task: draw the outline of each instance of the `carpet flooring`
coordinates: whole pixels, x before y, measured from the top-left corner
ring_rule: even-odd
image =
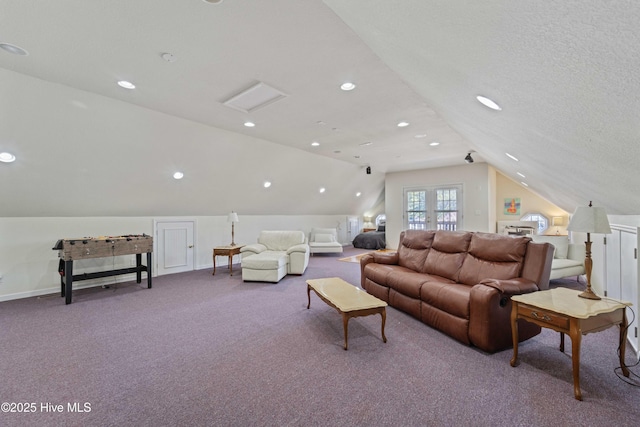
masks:
[[[304,276],[287,276],[278,284],[243,282],[239,273],[231,278],[223,267],[212,277],[210,269],[156,277],[150,290],[144,284],[115,282],[109,289],[95,288],[75,291],[71,306],[57,295],[0,302],[0,402],[21,403],[22,412],[0,412],[0,426],[448,426],[636,426],[640,420],[640,391],[617,377],[616,328],[582,337],[581,382],[584,402],[574,400],[570,351],[558,352],[559,335],[549,329],[519,346],[520,365],[510,367],[511,349],[490,355],[462,344],[396,309],[387,308],[386,345],[380,338],[380,316],[361,317],[349,321],[349,351],[343,350],[342,321],[338,313],[312,293],[308,310],[305,279],[338,276],[359,285],[359,264],[337,261],[338,257],[357,255],[363,252],[350,249],[344,254],[314,255]],[[579,286],[572,279],[553,286]],[[33,403],[34,412],[24,412]]]

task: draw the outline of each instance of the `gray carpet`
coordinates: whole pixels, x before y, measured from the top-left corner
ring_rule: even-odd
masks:
[[[387,309],[386,345],[380,337],[380,316],[359,317],[349,322],[349,351],[343,351],[342,318],[312,293],[308,311],[305,279],[338,276],[358,285],[360,265],[336,260],[364,251],[349,249],[343,254],[313,256],[305,276],[288,276],[277,284],[242,282],[239,272],[231,278],[223,267],[213,277],[207,269],[154,278],[153,289],[146,289],[146,284],[118,283],[108,289],[97,288],[75,291],[71,306],[57,295],[0,303],[0,401],[37,404],[35,413],[0,413],[1,426],[75,425],[80,426],[156,426],[163,425],[288,426],[341,425],[447,426],[476,425],[480,426],[637,425],[640,420],[640,390],[621,381],[616,375],[617,328],[582,337],[581,380],[584,402],[574,400],[569,339],[567,353],[558,352],[559,335],[549,330],[520,345],[520,366],[510,367],[511,349],[492,355],[467,347],[393,308]],[[83,409],[86,401],[91,412],[73,413],[67,409],[76,402]],[[62,413],[43,410],[45,404],[64,405]],[[554,281],[554,286],[576,286],[575,280]]]

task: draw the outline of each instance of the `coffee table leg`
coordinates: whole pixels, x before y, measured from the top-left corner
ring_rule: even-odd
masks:
[[[581,333],[578,322],[578,319],[570,319],[570,336],[572,343],[572,363],[573,369],[574,391],[574,395],[576,399],[582,401],[582,398],[579,381],[580,361],[580,357]]]
[[[311,308],[310,307],[310,293],[311,287],[309,284],[307,287],[308,303],[307,309]]]
[[[510,365],[513,367],[517,366],[518,362],[518,345],[519,339],[517,319],[518,310],[518,306],[517,302],[513,301],[512,300],[511,323],[512,333],[513,351],[513,355],[510,361]]]
[[[345,341],[344,344],[344,350],[348,350],[348,323],[350,316],[345,313],[342,313],[343,322],[344,334]]]
[[[386,337],[384,331],[386,319],[386,309],[383,307],[381,311],[381,315],[382,319],[381,329],[383,341],[385,343],[387,342],[387,338]]]

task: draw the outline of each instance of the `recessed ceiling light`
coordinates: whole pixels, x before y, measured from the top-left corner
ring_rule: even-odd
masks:
[[[203,0],[204,2],[212,4],[219,4],[223,2],[223,0]]]
[[[527,177],[523,174],[519,172],[517,172],[517,175],[523,178]]]
[[[173,178],[177,180],[179,180],[183,178],[184,176],[185,175],[181,172],[176,172],[173,174]]]
[[[12,154],[7,152],[4,152],[0,153],[0,162],[10,163],[11,162],[15,161],[16,159],[15,155]]]
[[[333,153],[336,154],[340,154],[341,152],[341,150],[334,150]]]
[[[522,185],[526,187],[528,187],[528,184],[524,182],[521,182]]]
[[[519,159],[509,153],[505,153],[505,155],[515,161],[519,161]]]
[[[479,95],[476,98],[479,102],[488,107],[494,110],[501,111],[501,107],[496,103],[492,100],[486,97]]]
[[[135,89],[136,86],[132,83],[128,81],[127,81],[122,80],[117,82],[118,85],[126,89]]]
[[[367,142],[365,142],[358,145],[362,146],[368,146],[373,144],[374,143],[369,141]]]
[[[320,120],[320,121],[315,122],[319,125],[326,125],[326,122]]]
[[[409,125],[409,123],[405,121],[402,121],[397,124],[398,127],[405,127]]]
[[[255,123],[248,121],[244,123],[244,126],[247,127],[255,127]]]
[[[319,190],[320,193],[323,193],[327,190],[323,187],[321,187]]]
[[[320,143],[316,141],[314,141],[310,144],[315,147],[316,147],[320,145]]]
[[[427,137],[427,134],[418,134],[413,137],[418,139],[420,138],[424,138]]]
[[[271,182],[269,181],[265,181],[263,185],[265,189],[266,188],[269,188],[271,186]]]
[[[0,48],[10,53],[22,56],[27,56],[28,52],[22,48],[19,47],[15,45],[7,43],[0,43]]]
[[[432,146],[436,146],[440,145],[440,143],[436,141],[431,142],[429,145]]]
[[[345,82],[339,87],[344,91],[350,91],[354,89],[355,89],[356,85],[353,83],[349,82]]]
[[[361,192],[357,192],[356,195],[356,197],[360,197],[362,193]]]

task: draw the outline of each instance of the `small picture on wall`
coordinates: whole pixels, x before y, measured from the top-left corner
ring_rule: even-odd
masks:
[[[520,215],[520,211],[521,203],[520,198],[505,198],[504,201],[504,214],[507,215]]]

